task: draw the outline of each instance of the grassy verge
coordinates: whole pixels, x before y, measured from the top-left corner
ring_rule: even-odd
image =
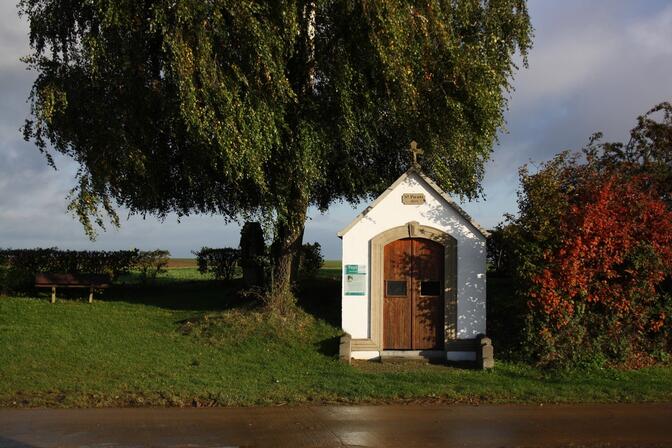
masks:
[[[348,367],[337,361],[340,284],[331,271],[340,272],[339,265],[328,266],[318,280],[302,285],[301,306],[308,312],[300,322],[292,324],[264,315],[235,296],[236,282],[222,283],[170,270],[173,280],[147,287],[128,285],[112,289],[91,305],[83,302],[84,293],[72,292],[71,297],[51,305],[44,296],[29,298],[0,298],[0,406],[54,406],[58,407],[163,405],[178,406],[246,405],[314,402],[372,402],[406,400],[438,400],[452,402],[571,402],[672,401],[672,367],[663,366],[628,372],[618,370],[546,372],[521,364],[499,363],[492,373],[440,365],[360,363]]]

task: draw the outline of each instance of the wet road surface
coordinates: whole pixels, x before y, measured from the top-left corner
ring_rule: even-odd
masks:
[[[672,446],[672,404],[621,404],[615,405],[487,405],[480,406],[456,405],[333,406],[195,409],[73,409],[67,410],[45,409],[0,409],[0,447],[15,448],[42,447],[226,447],[230,446],[309,447],[407,447],[411,446],[434,447],[575,446]]]

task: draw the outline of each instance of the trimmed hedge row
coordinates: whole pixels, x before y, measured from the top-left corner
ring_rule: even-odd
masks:
[[[35,249],[0,249],[0,290],[4,293],[29,289],[33,286],[35,274],[41,272],[108,274],[114,279],[135,269],[139,270],[143,281],[155,278],[159,273],[163,272],[168,262],[169,252],[164,250],[148,251],[132,250],[110,251],[88,251],[60,250],[56,248],[37,248]]]
[[[0,293],[6,294],[12,292],[26,291],[32,289],[37,272],[108,274],[113,280],[132,271],[138,271],[142,282],[145,283],[156,278],[158,274],[166,272],[170,252],[163,250],[148,251],[132,250],[108,251],[87,251],[61,250],[55,248],[16,249],[0,249]],[[270,265],[267,255],[267,250],[261,238],[260,248],[242,250],[243,244],[241,240],[241,249],[204,247],[199,251],[192,252],[197,256],[198,270],[202,273],[212,273],[215,278],[229,280],[235,276],[237,269],[257,272],[254,285],[262,287],[264,274]],[[303,245],[297,256],[298,279],[314,278],[323,264],[323,259],[319,243]]]

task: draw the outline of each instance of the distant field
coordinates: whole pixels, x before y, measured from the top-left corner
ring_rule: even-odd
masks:
[[[195,258],[171,258],[168,263],[167,268],[170,269],[195,268],[197,267],[197,263]],[[332,269],[340,271],[341,265],[341,260],[325,260],[322,268],[328,270],[332,270]]]
[[[340,270],[342,264],[341,260],[325,260],[323,266],[324,269],[338,269]]]
[[[195,258],[170,258],[168,265],[169,268],[175,268],[196,267],[197,265]],[[332,269],[340,269],[341,265],[341,260],[325,260],[323,268]]]
[[[189,281],[214,280],[214,278],[211,273],[202,274],[198,271],[196,259],[188,258],[170,258],[167,267],[167,272],[159,274],[154,284],[162,284]],[[318,278],[335,280],[340,279],[341,260],[326,260],[318,273]],[[131,272],[120,277],[116,282],[120,284],[137,284],[142,281],[138,272]],[[234,278],[239,278],[243,275],[238,267]]]
[[[171,258],[168,263],[167,268],[193,268],[197,267],[196,259],[192,258]]]
[[[320,278],[327,278],[336,280],[340,279],[341,271],[341,260],[325,260],[321,270],[319,271],[318,276]]]

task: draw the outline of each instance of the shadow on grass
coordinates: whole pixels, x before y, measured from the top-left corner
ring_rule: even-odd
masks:
[[[341,327],[341,283],[340,278],[326,277],[322,277],[318,276],[317,278],[306,280],[300,284],[297,290],[297,297],[299,306],[317,319],[321,319],[333,326],[337,327]]]
[[[334,357],[339,354],[340,336],[335,336],[320,341],[315,345],[319,353],[325,356]]]
[[[241,293],[243,289],[243,283],[241,278],[226,281],[203,278],[174,276],[143,284],[137,278],[127,275],[105,290],[94,292],[94,302],[122,302],[182,311],[210,312],[223,311],[234,309],[252,309],[259,305],[254,299]],[[327,274],[322,273],[315,278],[302,281],[296,288],[297,303],[304,311],[316,318],[336,327],[341,326],[340,277],[331,275],[333,270],[329,268]],[[58,288],[57,299],[84,303],[88,298],[88,289],[76,289]],[[41,290],[32,290],[27,295],[49,301],[51,291]],[[334,350],[332,341],[329,351],[325,349],[325,353],[332,354],[336,352],[338,347]]]
[[[122,284],[113,286],[100,295],[100,300],[110,302],[118,301],[159,307],[174,310],[215,311],[221,311],[246,305],[249,300],[243,299],[238,293],[242,287],[242,281],[238,279],[230,281],[206,280],[185,280],[143,285],[139,284]]]
[[[214,311],[222,311],[237,308],[248,308],[254,305],[250,300],[239,293],[243,290],[242,278],[228,281],[197,279],[172,279],[168,282],[161,281],[144,285],[139,283],[123,283],[117,284],[104,291],[95,294],[95,300],[107,302],[123,302],[147,305],[174,310]],[[317,277],[303,281],[297,288],[296,293],[299,306],[314,317],[325,321],[333,326],[340,327],[340,291],[340,278]],[[58,290],[59,298],[70,300],[86,300],[86,294],[81,290]]]

